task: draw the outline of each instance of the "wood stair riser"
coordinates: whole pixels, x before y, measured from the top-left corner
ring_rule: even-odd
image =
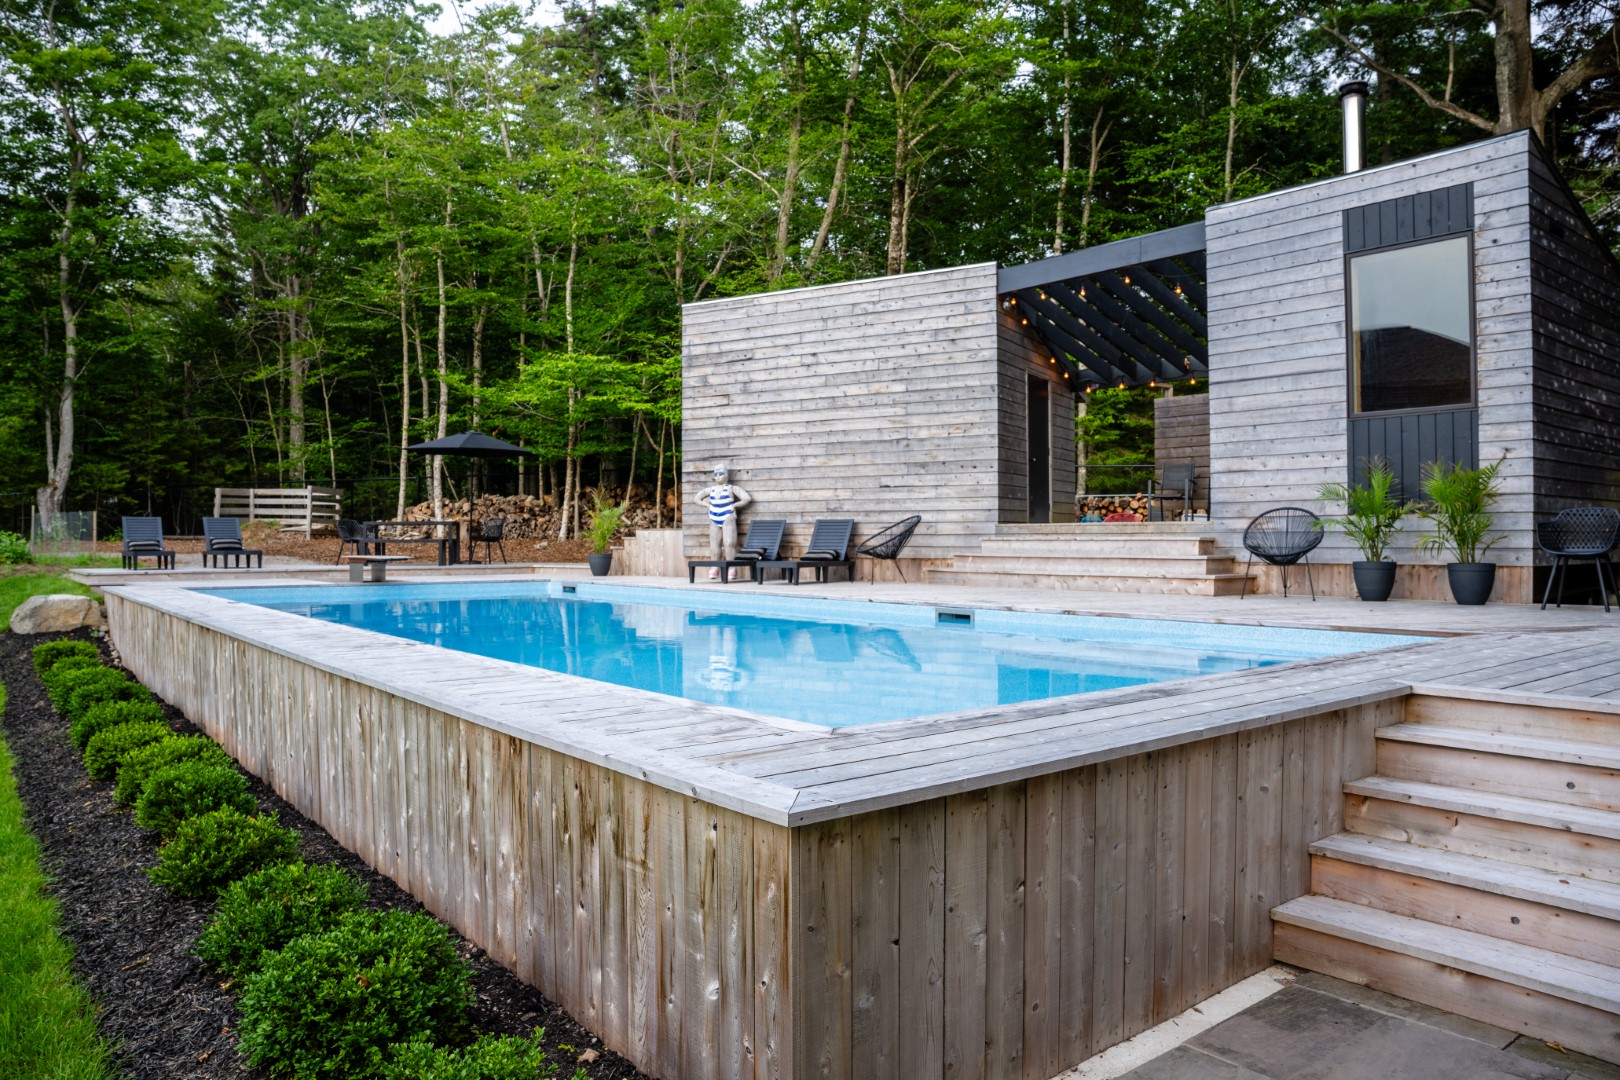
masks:
[[[974,555],[958,556],[952,560],[952,569],[999,573],[1070,574],[1100,576],[1113,575],[1135,577],[1151,575],[1170,577],[1198,577],[1213,574],[1235,572],[1229,559],[1206,557],[1166,558],[1115,557],[1103,558],[1076,557],[1072,555],[1045,557],[1007,556],[998,553],[982,552]]]
[[[1510,755],[1485,753],[1464,749],[1378,739],[1376,757],[1378,772],[1384,776],[1620,812],[1620,771],[1560,761],[1540,760]]]
[[[1311,893],[1390,912],[1620,967],[1620,923],[1594,915],[1379,867],[1314,855],[1311,864]]]
[[[1414,694],[1406,701],[1405,722],[1413,724],[1424,723],[1570,740],[1595,744],[1620,747],[1620,716],[1607,713],[1496,702],[1471,701]]]
[[[1609,1061],[1620,1060],[1620,1018],[1602,1010],[1404,954],[1280,922],[1273,927],[1274,957],[1278,960],[1542,1039],[1557,1042],[1567,1049]]]
[[[1106,558],[1155,557],[1193,559],[1215,557],[1231,557],[1219,555],[1213,540],[1200,538],[1155,540],[1150,542],[1114,540],[1054,540],[1024,537],[1014,538],[991,536],[981,541],[979,554],[1034,558],[1063,557]]]
[[[1218,596],[1238,595],[1242,588],[1242,577],[1225,578],[1221,577],[1197,578],[1120,577],[1073,575],[990,573],[957,570],[951,568],[927,568],[924,579],[929,583],[1006,588],[1036,588],[1062,590],[1143,594]]]
[[[1620,883],[1620,840],[1400,802],[1357,795],[1345,795],[1345,828],[1349,832],[1420,844],[1426,846]]]

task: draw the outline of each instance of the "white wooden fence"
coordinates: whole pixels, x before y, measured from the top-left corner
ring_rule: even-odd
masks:
[[[336,489],[310,486],[302,488],[252,489],[215,488],[214,516],[242,517],[251,520],[274,520],[285,530],[301,529],[309,539],[316,527],[335,526],[341,515],[341,492]]]

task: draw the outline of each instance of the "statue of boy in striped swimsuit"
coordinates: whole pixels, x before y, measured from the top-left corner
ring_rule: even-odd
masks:
[[[727,466],[722,463],[715,466],[713,472],[713,484],[699,491],[695,498],[696,503],[706,507],[710,524],[710,559],[735,559],[737,550],[737,511],[752,502],[752,498],[742,487],[728,483],[729,475]],[[717,568],[710,568],[710,580],[718,579],[721,571]]]

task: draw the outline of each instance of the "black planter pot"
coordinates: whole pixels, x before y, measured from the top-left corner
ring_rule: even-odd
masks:
[[[588,563],[593,576],[605,576],[609,574],[613,556],[611,551],[602,553],[588,553]]]
[[[1496,563],[1452,563],[1447,566],[1449,586],[1457,604],[1474,606],[1486,604],[1493,587],[1497,568]]]
[[[1355,561],[1352,565],[1354,580],[1359,597],[1362,601],[1377,602],[1387,601],[1392,593],[1395,583],[1397,563],[1386,560],[1377,562]]]

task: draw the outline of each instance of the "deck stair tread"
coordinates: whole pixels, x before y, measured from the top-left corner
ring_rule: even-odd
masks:
[[[1420,723],[1384,727],[1376,733],[1380,739],[1566,763],[1609,769],[1620,769],[1620,747],[1560,738]]]
[[[1533,902],[1620,921],[1620,885],[1474,855],[1452,852],[1406,842],[1353,834],[1335,834],[1310,845],[1311,854]]]
[[[1274,920],[1375,948],[1405,955],[1620,1015],[1620,969],[1600,963],[1360,905],[1307,894],[1273,909]]]
[[[1620,812],[1609,811],[1458,787],[1376,776],[1345,783],[1345,794],[1425,806],[1441,810],[1612,839],[1620,839]]]

